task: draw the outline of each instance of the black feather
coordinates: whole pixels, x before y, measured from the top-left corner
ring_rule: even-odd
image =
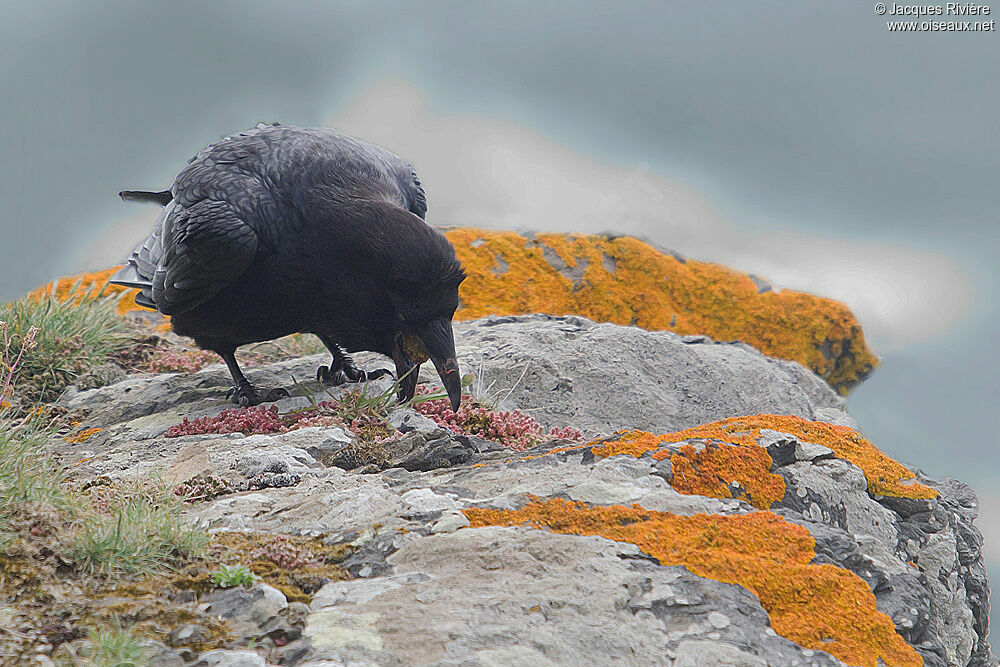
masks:
[[[160,192],[138,191],[122,191],[118,194],[124,201],[147,202],[156,203],[162,206],[166,206],[172,199],[172,194],[169,190]]]

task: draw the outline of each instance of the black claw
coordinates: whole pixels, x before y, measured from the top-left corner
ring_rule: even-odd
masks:
[[[359,368],[349,357],[344,356],[338,368],[337,359],[332,362],[330,366],[320,366],[317,370],[317,380],[328,386],[338,386],[345,383],[363,383],[387,375],[392,375],[391,371],[384,369],[379,369],[369,372]]]
[[[289,398],[290,396],[289,392],[283,388],[274,388],[267,393],[262,402],[272,402],[280,400],[285,398]]]
[[[258,390],[250,384],[230,388],[226,395],[228,399],[244,408],[258,405],[267,402],[272,402],[289,397],[288,391],[282,388],[275,388],[265,393]]]
[[[328,386],[338,386],[348,382],[348,378],[342,370],[332,370],[330,367],[322,366],[317,369],[317,380]]]
[[[348,381],[353,383],[364,382],[367,374],[363,370],[359,369],[350,357],[345,356],[342,365],[342,370]]]

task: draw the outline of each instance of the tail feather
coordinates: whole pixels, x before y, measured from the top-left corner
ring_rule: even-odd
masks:
[[[134,300],[136,304],[153,310],[157,310],[157,306],[152,300],[149,289],[145,289],[135,294]]]
[[[152,283],[149,279],[145,278],[138,273],[135,264],[130,262],[117,271],[111,278],[109,283],[130,288],[137,288],[142,289],[151,287]]]
[[[160,192],[140,191],[126,191],[119,192],[119,196],[125,201],[142,202],[149,202],[156,203],[162,206],[166,206],[173,198],[172,194],[169,190]]]
[[[138,273],[137,266],[130,261],[115,273],[111,278],[109,283],[122,286],[129,288],[135,288],[141,290],[135,294],[134,300],[136,304],[150,309],[157,310],[156,304],[152,299],[152,282]]]

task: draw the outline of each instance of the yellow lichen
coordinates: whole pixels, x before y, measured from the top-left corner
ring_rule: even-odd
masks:
[[[134,304],[134,296],[139,290],[109,284],[109,278],[121,267],[114,267],[105,270],[60,278],[54,282],[55,294],[59,300],[64,301],[74,298],[78,299],[89,292],[96,294],[103,290],[103,294],[118,294],[126,292],[119,302],[117,309],[120,315],[137,310],[148,310]],[[30,295],[37,298],[53,290],[54,285],[50,284],[31,291]]]
[[[769,472],[772,462],[766,450],[757,444],[762,430],[769,429],[790,434],[805,442],[820,444],[831,449],[836,457],[849,461],[862,470],[868,482],[868,492],[873,495],[913,498],[935,498],[939,494],[933,489],[914,481],[915,477],[911,471],[879,450],[869,441],[851,428],[789,416],[759,414],[754,416],[734,417],[667,434],[657,434],[635,430],[620,430],[613,439],[557,448],[541,456],[590,447],[595,457],[606,457],[624,454],[639,457],[649,451],[656,460],[671,458],[674,478],[670,484],[680,492],[721,498],[732,497],[732,482],[738,483],[746,500],[760,509],[767,509],[784,495],[784,483],[780,476]],[[683,446],[675,453],[664,445],[699,439],[707,446],[700,452],[693,447]]]
[[[658,436],[660,443],[671,443],[694,439],[706,439],[750,447],[760,447],[757,443],[763,429],[768,429],[790,434],[804,442],[820,444],[831,449],[837,457],[850,461],[864,472],[868,483],[868,492],[873,495],[913,498],[934,498],[938,495],[936,491],[918,482],[902,483],[915,478],[911,471],[876,448],[871,442],[849,427],[839,426],[824,422],[810,421],[796,416],[760,415],[729,418],[676,432]],[[635,436],[635,432],[623,434],[622,439],[627,441]],[[645,442],[649,435],[639,431],[639,437]]]
[[[557,498],[544,501],[535,500],[521,510],[464,509],[472,527],[528,525],[562,534],[595,535],[634,544],[664,565],[682,565],[697,575],[718,581],[739,585],[754,593],[770,616],[773,630],[799,645],[828,652],[848,664],[875,667],[880,659],[886,666],[922,666],[922,658],[896,633],[892,620],[877,610],[875,598],[865,582],[852,572],[829,564],[814,565],[814,540],[805,529],[785,521],[768,511],[736,516],[706,515],[684,516],[646,510],[638,506],[591,507]]]
[[[101,428],[89,428],[78,432],[72,435],[64,437],[64,439],[67,443],[74,444],[78,444],[83,443],[98,433],[104,430]]]
[[[468,275],[460,290],[462,306],[456,314],[457,319],[471,319],[490,314],[520,314],[536,312],[583,315],[593,320],[635,325],[652,330],[666,329],[682,334],[703,334],[718,340],[742,340],[770,356],[797,361],[814,370],[843,394],[859,382],[877,365],[877,358],[866,348],[862,328],[843,303],[793,291],[759,293],[755,282],[748,276],[718,265],[688,260],[682,262],[634,238],[552,234],[537,234],[533,240],[512,232],[457,228],[446,231]],[[582,275],[577,280],[567,277],[567,267]],[[506,270],[500,271],[500,259],[506,264]]]

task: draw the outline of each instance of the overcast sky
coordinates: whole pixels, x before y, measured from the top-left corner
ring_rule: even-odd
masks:
[[[998,34],[890,34],[870,2],[545,2],[254,2],[6,1],[0,31],[0,298],[9,298],[60,274],[104,266],[122,255],[141,235],[152,211],[116,199],[122,188],[165,188],[183,162],[207,142],[260,121],[331,125],[383,144],[413,160],[427,185],[432,223],[579,231],[629,231],[699,259],[725,262],[786,286],[843,299],[858,313],[885,364],[851,398],[851,410],[879,447],[936,475],[953,475],[974,483],[988,506],[1000,506],[1000,470],[995,462],[994,387],[1000,366],[997,251],[1000,238]]]

